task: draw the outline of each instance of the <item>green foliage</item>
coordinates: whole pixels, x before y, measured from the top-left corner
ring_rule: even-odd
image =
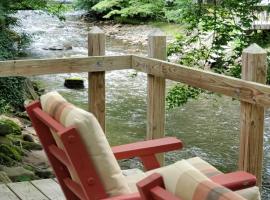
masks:
[[[12,112],[12,108],[9,104],[9,103],[4,100],[5,99],[0,99],[0,114],[8,113]]]
[[[252,0],[248,1],[242,0],[237,1],[231,0],[224,0],[222,1],[212,1],[215,3],[209,4],[195,4],[190,1],[189,6],[182,10],[182,14],[179,20],[187,25],[188,30],[185,37],[178,38],[176,42],[171,46],[170,53],[180,53],[181,55],[180,63],[183,64],[194,67],[198,67],[204,69],[211,69],[219,73],[226,73],[234,67],[238,67],[239,58],[243,49],[249,45],[253,41],[256,34],[254,31],[246,31],[250,29],[255,18],[254,12],[257,8],[256,5],[260,0]],[[239,76],[234,72],[238,71],[233,69],[232,75]]]
[[[256,5],[261,1],[259,0],[237,0],[239,1],[230,0],[213,1],[207,4],[201,3],[192,3],[192,0],[189,0],[185,2],[179,1],[174,6],[178,7],[181,3],[181,12],[175,12],[178,10],[173,7],[172,8],[174,15],[167,16],[172,20],[186,24],[187,31],[185,36],[179,36],[174,43],[170,45],[168,51],[169,55],[176,54],[179,56],[179,63],[188,66],[216,72],[240,78],[241,74],[241,55],[244,48],[256,41],[264,40],[262,33],[260,33],[251,29],[253,20],[256,19],[255,12],[260,10]],[[169,103],[173,105],[178,106],[186,101],[187,88],[183,89],[182,87],[177,86],[168,93],[172,95]],[[191,88],[191,94],[195,88]]]
[[[0,80],[0,94],[2,103],[6,102],[10,106],[14,107],[14,108],[23,110],[24,108],[24,102],[26,93],[25,88],[25,84],[26,78],[22,77],[1,77]]]
[[[89,11],[91,10],[93,6],[99,2],[101,0],[77,0],[76,3],[75,2],[77,8],[82,9]]]
[[[119,20],[130,19],[134,19],[134,18],[143,20],[148,19],[146,20],[153,19],[163,19],[164,15],[164,7],[165,5],[164,0],[104,0],[96,1],[78,0],[77,6],[78,5],[80,6],[79,7],[89,11],[89,12],[94,13],[98,16],[101,16],[106,19],[113,19],[117,18]]]
[[[195,99],[201,94],[202,90],[188,86],[189,85],[177,84],[170,89],[166,97],[167,107],[170,109],[176,107],[178,107],[188,102],[189,99]]]
[[[59,3],[52,1],[48,1],[48,2],[45,8],[42,8],[46,11],[56,16],[61,20],[65,20],[65,18],[63,14],[64,13],[73,9],[73,5],[69,4]]]
[[[11,16],[13,15],[10,14],[14,14],[17,10],[24,9],[37,9],[44,8],[47,2],[46,0],[35,0],[37,1],[29,0],[1,0],[0,3],[0,60],[11,59],[9,58],[14,58],[21,55],[25,47],[29,44],[30,40],[29,41],[29,36],[25,34],[24,33],[20,34],[17,33],[12,30],[12,26],[17,25],[17,19]]]

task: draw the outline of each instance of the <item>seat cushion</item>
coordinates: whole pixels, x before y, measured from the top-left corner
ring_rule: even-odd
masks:
[[[218,170],[214,167],[205,161],[198,157],[194,157],[194,158],[187,159],[186,161],[206,176],[210,177],[215,175],[222,174],[224,174]],[[132,192],[136,192],[138,191],[136,185],[136,183],[145,178],[150,174],[156,170],[153,170],[146,173],[138,169],[133,169],[129,170],[123,170],[123,175],[124,173],[127,182]],[[237,191],[236,192],[236,193],[248,200],[260,200],[260,195],[259,188],[257,187],[253,187],[245,189]],[[163,170],[163,168],[159,168],[158,170]],[[168,177],[168,174],[164,175]]]
[[[187,159],[187,163],[188,162],[194,167],[206,176],[209,177],[211,177],[217,175],[223,174],[223,173],[207,162],[198,157],[193,157],[195,158],[191,158]]]
[[[127,184],[116,159],[105,136],[105,135],[96,118],[92,114],[74,106],[66,101],[63,97],[56,92],[51,92],[41,96],[42,109],[66,127],[74,126],[80,135],[83,141],[84,142],[90,158],[93,162],[97,172],[104,186],[106,192],[109,196],[113,196],[130,193],[130,190]],[[53,135],[59,148],[63,148],[63,145],[57,133],[52,132]],[[79,182],[77,178],[76,173],[71,169],[69,169],[72,177],[75,181]]]
[[[236,191],[236,193],[237,193],[241,196],[248,200],[261,200],[260,193],[260,191],[258,187],[255,186],[253,187],[241,190]]]
[[[165,185],[166,189],[178,197],[184,200],[244,200],[244,198],[228,189],[220,185],[216,184],[185,160],[181,160],[171,165],[159,168],[159,169],[152,170],[146,173],[147,176],[153,173],[157,173],[161,174],[164,180]]]

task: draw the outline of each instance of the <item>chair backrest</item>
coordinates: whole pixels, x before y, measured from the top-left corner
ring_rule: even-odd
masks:
[[[109,196],[113,196],[130,193],[119,166],[112,152],[99,124],[93,115],[74,106],[65,101],[58,93],[52,92],[41,97],[41,102],[35,102],[27,106],[27,111],[43,146],[45,151],[67,199],[101,199]]]

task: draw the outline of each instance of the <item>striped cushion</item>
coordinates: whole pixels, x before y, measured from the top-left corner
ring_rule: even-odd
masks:
[[[56,92],[51,92],[47,94],[42,96],[41,99],[42,109],[66,127],[75,126],[82,139],[85,143],[90,158],[93,162],[104,186],[106,192],[109,196],[113,196],[130,193],[130,189],[129,189],[124,177],[118,164],[108,143],[104,133],[97,120],[92,114],[76,107],[69,103],[60,95]],[[57,144],[61,149],[63,146],[58,135],[52,132]],[[69,169],[73,179],[78,182],[77,178],[76,173]]]
[[[214,167],[205,161],[198,157],[194,157],[194,158],[187,159],[187,163],[188,161],[193,167],[197,169],[206,176],[210,178],[211,177],[217,175],[224,174],[218,170]],[[248,200],[260,200],[260,192],[258,187],[255,186],[250,188],[244,189],[235,192],[237,193],[241,196]]]
[[[193,157],[195,158],[191,158],[187,159],[188,164],[189,163],[195,168],[205,175],[205,176],[210,177],[217,175],[223,174],[223,173],[211,165],[207,162],[198,157]]]
[[[147,172],[146,175],[149,175],[153,173],[158,173],[162,175],[164,180],[165,186],[167,190],[184,200],[244,200],[244,198],[228,189],[224,187],[213,182],[204,175],[198,170],[191,165],[188,161],[182,160],[174,164]]]

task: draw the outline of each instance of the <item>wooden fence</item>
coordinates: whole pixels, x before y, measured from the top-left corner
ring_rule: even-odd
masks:
[[[105,56],[105,33],[98,28],[94,28],[89,34],[88,43],[89,53],[89,57],[77,58],[26,60],[0,61],[0,76],[24,76],[79,72],[89,72],[89,110],[95,114],[104,130],[106,130],[105,125],[105,72],[112,70],[134,69],[148,74],[148,89],[147,130],[146,139],[159,138],[164,136],[165,118],[165,95],[166,79],[183,83],[237,99],[241,102],[241,115],[239,165],[239,169],[250,172],[257,176],[259,185],[261,184],[263,152],[264,116],[264,111],[266,107],[270,107],[270,87],[266,85],[267,65],[267,56],[265,51],[255,44],[252,45],[243,52],[242,80],[214,73],[209,71],[205,71],[163,61],[166,60],[166,36],[161,33],[157,32],[149,36],[149,57],[144,57],[132,55],[116,56]],[[163,155],[159,155],[159,161],[163,164]]]

